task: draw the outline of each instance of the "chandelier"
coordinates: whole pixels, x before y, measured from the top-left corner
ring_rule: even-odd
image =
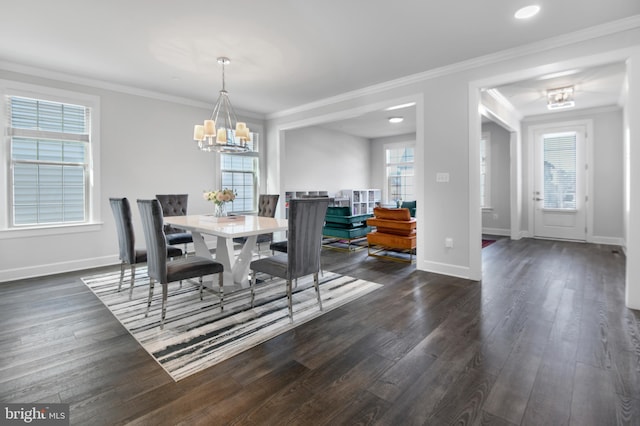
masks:
[[[204,121],[204,125],[195,125],[194,130],[194,139],[197,143],[198,148],[204,151],[227,152],[236,153],[249,151],[250,131],[245,122],[239,122],[229,99],[228,93],[225,89],[225,79],[224,66],[230,63],[229,58],[223,57],[218,57],[217,62],[222,65],[222,87],[212,113],[210,119]]]

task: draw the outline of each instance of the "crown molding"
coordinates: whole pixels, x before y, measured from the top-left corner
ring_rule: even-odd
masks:
[[[568,119],[581,116],[598,114],[612,112],[617,112],[622,110],[622,106],[615,104],[617,105],[608,105],[584,108],[568,109],[564,111],[557,111],[553,113],[540,114],[528,116],[522,119],[522,124],[529,124],[539,122],[552,121],[564,119]]]
[[[12,72],[74,84],[87,86],[100,89],[169,102],[192,107],[207,109],[213,109],[213,103],[209,104],[204,102],[186,98],[134,87],[76,75],[35,67],[0,60],[0,70]],[[265,115],[241,109],[235,109],[238,116],[260,120],[265,120]]]
[[[326,106],[385,91],[463,71],[504,61],[514,59],[581,42],[638,28],[640,27],[640,15],[632,15],[632,16],[559,36],[520,46],[425,71],[341,94],[266,115],[266,119],[276,119]]]

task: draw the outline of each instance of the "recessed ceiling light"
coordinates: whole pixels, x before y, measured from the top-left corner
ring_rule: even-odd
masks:
[[[400,123],[405,119],[402,117],[391,117],[388,119],[390,123]]]
[[[540,6],[536,5],[530,5],[522,8],[517,11],[514,15],[516,19],[528,19],[536,15],[540,10]]]
[[[402,104],[394,106],[389,107],[384,110],[389,111],[406,108],[416,105],[416,102],[410,102],[408,103]]]

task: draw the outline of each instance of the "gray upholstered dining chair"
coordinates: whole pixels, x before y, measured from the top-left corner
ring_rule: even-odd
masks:
[[[166,254],[167,241],[163,230],[163,215],[161,205],[157,199],[150,200],[137,200],[142,220],[148,255],[148,272],[150,280],[149,296],[146,315],[148,314],[151,303],[155,281],[161,282],[163,291],[162,298],[161,325],[162,327],[165,319],[168,288],[168,283],[190,278],[199,277],[200,289],[200,299],[203,300],[203,276],[207,275],[218,274],[219,293],[221,310],[223,309],[223,265],[210,258],[196,256],[184,257],[169,261]]]
[[[254,306],[256,280],[256,273],[260,272],[285,279],[290,321],[293,321],[292,298],[292,281],[298,278],[313,274],[314,285],[320,310],[322,310],[322,305],[318,280],[318,273],[320,269],[320,260],[322,231],[329,200],[317,198],[310,199],[292,199],[289,205],[288,236],[287,253],[252,261],[250,265],[251,273],[250,287],[251,291],[251,306]]]
[[[119,257],[121,261],[121,269],[118,293],[121,289],[124,276],[125,265],[130,265],[131,269],[131,278],[129,296],[131,298],[134,286],[136,271],[136,264],[147,262],[147,251],[142,249],[135,249],[135,236],[132,221],[131,209],[130,204],[127,198],[109,198],[110,203],[115,219],[119,245]],[[167,253],[168,257],[182,257],[182,250],[176,247],[167,246]]]
[[[156,198],[161,204],[163,213],[163,217],[178,216],[183,216],[187,214],[188,194],[156,194]],[[192,233],[173,227],[168,224],[164,224],[164,231],[169,245],[173,245],[184,244],[184,252],[186,257],[187,251],[187,244],[192,243],[193,241]]]
[[[258,216],[267,217],[274,218],[279,198],[279,194],[260,194],[258,202]],[[258,254],[260,254],[260,247],[261,243],[270,243],[273,239],[273,233],[269,233],[265,234],[259,234],[256,241]],[[234,242],[244,244],[248,237],[238,237],[233,239]]]

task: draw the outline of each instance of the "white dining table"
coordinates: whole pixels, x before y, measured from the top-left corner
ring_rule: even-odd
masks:
[[[169,224],[176,228],[187,230],[192,233],[196,256],[211,257],[224,265],[224,281],[225,291],[230,290],[249,287],[248,277],[250,264],[258,235],[287,230],[288,224],[287,219],[274,218],[250,215],[244,215],[217,217],[210,215],[165,216],[164,223]],[[211,252],[204,239],[205,234],[217,237],[215,252],[215,257]],[[234,243],[233,239],[239,237],[248,237],[237,257],[234,252]]]

